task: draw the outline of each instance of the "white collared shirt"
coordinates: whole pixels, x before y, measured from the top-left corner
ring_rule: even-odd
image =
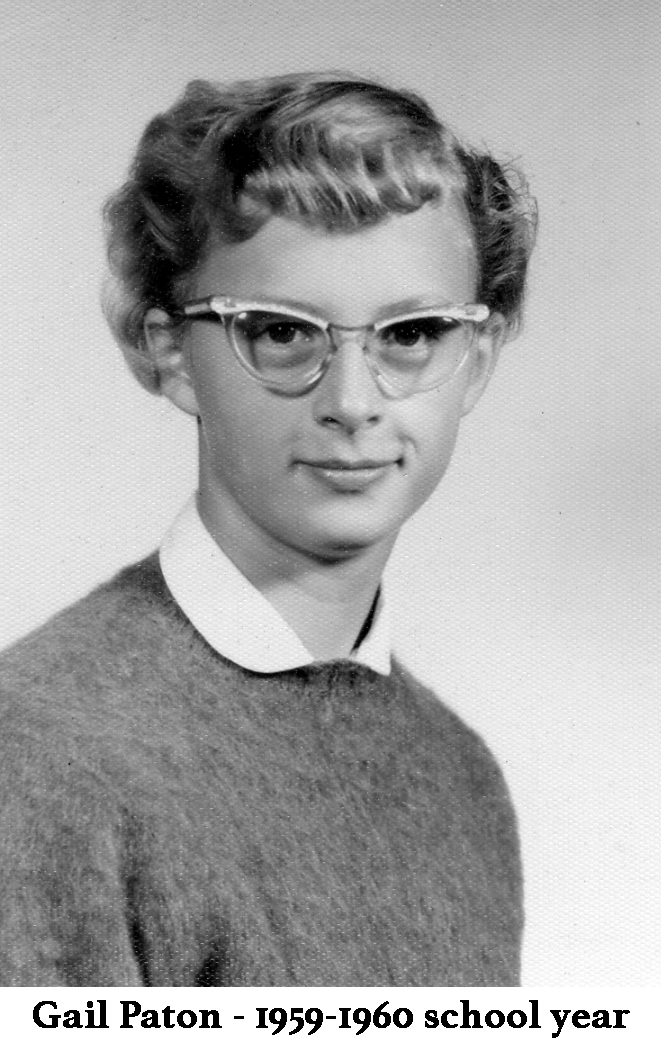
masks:
[[[205,640],[219,653],[240,666],[255,672],[271,674],[311,664],[316,660],[305,647],[295,633],[268,600],[232,562],[213,539],[199,516],[196,497],[192,496],[178,515],[164,538],[160,550],[160,564],[168,588],[181,609]],[[383,675],[390,674],[390,634],[387,609],[381,586],[375,612],[368,634],[350,656],[351,660],[364,665]]]

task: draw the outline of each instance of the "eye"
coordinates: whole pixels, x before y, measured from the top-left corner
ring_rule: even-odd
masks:
[[[231,334],[234,346],[240,358],[245,361],[250,369],[268,377],[278,383],[283,380],[284,372],[301,371],[304,375],[315,368],[326,350],[326,340],[324,331],[313,323],[298,317],[282,313],[254,310],[237,315],[231,327]]]
[[[458,325],[457,321],[441,316],[436,317],[426,317],[396,322],[381,330],[381,337],[389,346],[404,348],[432,348],[442,342]]]
[[[266,337],[276,344],[286,345],[290,345],[297,342],[310,340],[314,335],[314,329],[309,326],[302,323],[288,320],[279,320],[268,323],[264,328],[261,336]]]
[[[241,314],[237,319],[237,325],[241,330],[244,337],[254,344],[299,347],[314,342],[320,333],[313,324],[284,315],[269,313],[254,312]]]

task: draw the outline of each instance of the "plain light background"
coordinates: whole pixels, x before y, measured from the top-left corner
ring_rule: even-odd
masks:
[[[145,121],[171,103],[189,78],[226,79],[317,68],[347,68],[419,90],[462,135],[522,163],[540,203],[541,224],[524,334],[506,350],[487,396],[464,424],[454,463],[438,491],[402,535],[387,578],[397,609],[398,647],[405,662],[484,735],[505,769],[520,819],[526,872],[527,918],[523,984],[654,986],[661,981],[659,634],[661,486],[659,479],[659,73],[661,17],[653,0],[447,0],[333,0],[281,0],[276,4],[243,0],[16,0],[0,3],[2,303],[0,645],[6,645],[127,563],[152,550],[195,482],[194,424],[134,384],[99,315],[98,288],[104,266],[98,208],[123,177]]]

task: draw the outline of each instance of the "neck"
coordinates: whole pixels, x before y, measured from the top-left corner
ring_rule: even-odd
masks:
[[[201,518],[215,541],[255,587],[264,595],[287,623],[315,659],[326,660],[347,657],[351,652],[375,598],[385,566],[396,537],[343,557],[325,558],[293,548],[265,533],[243,513],[232,499],[217,499],[209,495],[207,487],[201,486],[198,502]]]

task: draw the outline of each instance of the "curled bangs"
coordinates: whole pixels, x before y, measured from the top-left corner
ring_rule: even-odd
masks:
[[[210,188],[209,203],[229,239],[252,235],[269,216],[275,215],[301,221],[330,231],[347,232],[380,222],[391,214],[409,214],[429,202],[439,202],[448,188],[463,188],[464,178],[455,157],[454,140],[422,100],[368,84],[330,81],[274,107],[272,114],[259,113],[258,121],[245,116],[233,126],[225,125],[220,142],[212,132],[205,143],[212,153],[207,169],[220,175]]]
[[[386,147],[366,153],[362,150],[349,154],[345,148],[334,158],[321,155],[308,158],[306,165],[284,162],[276,167],[264,167],[246,180],[240,207],[242,215],[253,215],[260,223],[272,214],[320,227],[326,231],[348,232],[379,223],[392,214],[409,214],[426,204],[439,202],[453,180],[427,155]]]

